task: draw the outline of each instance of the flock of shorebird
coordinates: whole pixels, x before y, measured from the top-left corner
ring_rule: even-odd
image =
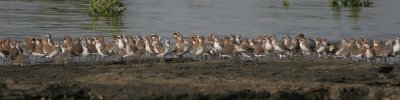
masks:
[[[372,40],[368,38],[361,38],[357,40],[352,38],[344,39],[339,42],[334,43],[322,38],[317,38],[313,39],[309,37],[304,36],[304,34],[299,34],[293,38],[288,35],[283,37],[283,42],[279,42],[275,35],[262,35],[258,36],[254,39],[242,37],[239,33],[228,36],[222,37],[216,34],[211,34],[208,36],[196,35],[185,37],[179,32],[174,32],[173,36],[175,40],[175,48],[171,49],[170,45],[170,40],[161,38],[159,35],[153,34],[142,37],[133,35],[117,35],[112,38],[106,43],[104,37],[97,37],[73,38],[69,36],[64,36],[62,43],[54,42],[50,34],[43,37],[30,37],[25,39],[22,44],[7,38],[0,40],[0,56],[3,60],[3,65],[21,65],[32,64],[32,60],[43,60],[48,63],[73,63],[75,58],[84,57],[86,62],[103,62],[108,59],[117,58],[132,60],[136,60],[145,59],[144,56],[159,58],[162,63],[167,55],[172,58],[195,58],[196,60],[213,59],[219,58],[230,59],[237,57],[245,59],[255,59],[273,56],[279,59],[284,59],[296,56],[302,56],[317,55],[322,58],[357,58],[361,61],[370,61],[376,58],[385,59],[389,57],[394,57],[398,55],[400,51],[400,37],[390,39],[384,43],[380,40]]]

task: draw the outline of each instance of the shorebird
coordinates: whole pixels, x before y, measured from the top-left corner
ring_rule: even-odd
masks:
[[[23,66],[23,65],[28,63],[29,61],[29,53],[28,52],[30,51],[25,51],[23,52],[17,56],[13,62],[13,65],[18,66]]]
[[[75,38],[74,41],[72,49],[72,51],[74,55],[79,55],[77,56],[81,55],[81,54],[83,50],[82,44],[81,43],[81,39],[79,38]]]
[[[57,59],[56,59],[54,63],[60,63],[62,62],[64,64],[68,64],[66,65],[72,64],[73,53],[72,50],[72,44],[67,43],[66,45],[65,42],[64,43],[65,45],[60,45],[61,51],[61,55],[60,53]]]
[[[213,41],[213,47],[214,51],[219,52],[217,53],[221,53],[223,49],[224,45],[223,47],[223,42],[221,42],[219,38],[215,35],[212,35]]]
[[[143,39],[145,44],[145,49],[149,57],[150,55],[150,57],[155,53],[153,49],[154,49],[153,45],[151,44],[151,40],[149,36],[145,36],[147,37],[143,37],[145,38]]]
[[[125,54],[122,56],[125,58],[134,56],[135,52],[139,50],[138,49],[135,45],[136,45],[134,41],[135,40],[129,39],[128,39],[126,43],[126,45],[124,42],[125,46],[124,44]]]
[[[86,42],[87,40],[86,44],[88,47],[89,53],[90,51],[93,55],[97,55],[98,54],[95,44],[94,38],[86,38]]]
[[[348,40],[342,40],[341,47],[339,50],[338,49],[336,53],[335,51],[335,56],[333,57],[340,58],[345,58],[349,56],[350,54],[350,48],[351,50],[350,44]]]
[[[136,37],[134,38],[136,42],[135,43],[136,46],[138,50],[135,52],[134,53],[133,59],[135,59],[139,60],[142,56],[145,52],[146,53],[145,47],[146,48],[144,40],[141,39],[139,35],[138,37]]]
[[[264,52],[267,54],[271,53],[274,49],[272,44],[271,41],[271,36],[265,36],[264,38],[264,42],[263,40],[264,44],[263,48],[264,46]]]
[[[235,47],[234,53],[239,53],[243,55],[245,59],[246,58],[250,58],[250,56],[246,53],[250,53],[250,52],[252,48],[250,45],[249,40],[246,38],[243,39],[239,41],[241,42],[238,44],[234,44],[234,49]],[[264,51],[262,47],[264,46],[261,46],[262,54]],[[262,44],[257,44],[260,45]]]
[[[241,36],[240,34],[235,34],[235,42],[236,44],[240,44],[241,42],[242,37]]]
[[[99,41],[103,44],[104,46],[105,44],[104,49],[110,53],[111,54],[115,54],[116,52],[116,48],[119,48],[117,44],[116,45],[117,41],[117,40],[112,39],[108,42],[110,43],[104,44],[104,42],[101,42],[102,41],[103,41],[105,40],[101,40]],[[103,37],[99,38],[102,39],[102,38]],[[125,43],[124,44],[125,46]]]
[[[373,48],[375,52],[374,53],[376,56],[377,57],[381,58],[382,61],[384,58],[386,63],[386,58],[390,56],[391,53],[392,55],[393,47],[392,49],[393,45],[391,44],[382,44],[382,41],[378,40],[374,40],[373,43]]]
[[[93,58],[92,53],[89,49],[89,45],[85,42],[84,41],[86,40],[83,40],[82,43],[82,51],[81,56],[83,56],[86,60],[87,62],[85,63],[93,62]],[[91,58],[88,60],[86,59]]]
[[[25,51],[27,51],[27,53],[31,53],[35,51],[36,45],[36,41],[35,43],[36,39],[34,38],[26,38],[25,41]]]
[[[36,63],[39,59],[40,58],[44,57],[45,54],[43,50],[43,40],[41,38],[37,38],[35,41],[36,44],[35,49],[32,53],[32,55],[36,57],[35,61]]]
[[[315,50],[319,57],[323,57],[324,56],[324,52],[325,54],[328,48],[328,41],[325,40],[327,39],[317,39],[319,40],[315,40],[318,41],[318,44],[316,44]]]
[[[298,46],[298,42],[294,39],[293,39],[288,35],[287,35],[283,37],[284,43],[284,44],[288,49],[292,51],[296,51],[299,47]]]
[[[19,54],[20,53],[16,46],[17,46],[17,43],[14,41],[10,43],[9,57],[13,62],[15,59]]]
[[[400,37],[396,37],[394,41],[393,50],[393,54],[391,55],[396,56],[400,54]]]
[[[192,36],[191,39],[193,45],[191,50],[190,53],[194,55],[195,55],[197,60],[201,60],[197,57],[201,56],[199,57],[203,58],[203,53],[206,52],[204,46],[203,41],[204,37],[202,36]]]
[[[127,36],[124,37],[123,35],[117,35],[119,36],[115,36],[114,39],[116,42],[115,44],[117,44],[118,48],[121,49],[125,48],[125,45],[128,40],[127,41]]]
[[[53,63],[54,58],[59,54],[60,50],[60,44],[58,43],[54,43],[53,47],[49,48],[48,52],[49,50],[49,52],[45,54],[45,58],[46,58],[50,59],[50,63]]]
[[[63,44],[64,46],[68,45],[72,45],[73,44],[73,40],[72,37],[68,36],[65,36],[63,39]]]
[[[0,40],[2,41],[1,44],[3,50],[8,51],[9,51],[10,47],[11,40],[8,38],[4,38],[6,39]]]
[[[335,54],[337,51],[337,47],[335,45],[331,44],[330,43],[327,50],[327,54],[331,56]]]
[[[261,45],[262,48],[265,48],[262,46],[265,46],[264,41],[264,37],[266,36],[262,35],[260,35],[256,37],[256,41],[253,41],[256,43],[260,45]],[[234,43],[236,44],[240,44],[240,40],[239,43]],[[235,40],[235,42],[236,42],[236,41]]]
[[[174,37],[176,43],[182,43],[184,38],[182,34],[179,32],[175,32],[173,33]],[[175,45],[179,48],[177,44]]]
[[[310,41],[306,38],[300,38],[299,40],[300,44],[299,45],[300,47],[303,52],[303,54],[310,55],[312,53],[312,49],[311,46],[308,41]]]
[[[221,51],[222,54],[222,58],[223,57],[233,58],[229,55],[232,54],[235,49],[234,46],[233,42],[229,37],[225,37],[223,43],[223,47]]]
[[[360,59],[364,58],[365,54],[366,48],[363,47],[361,41],[350,40],[350,56],[353,58],[362,58]]]
[[[252,48],[253,52],[252,52],[254,57],[261,57],[266,56],[262,53],[264,53],[262,46],[262,43],[260,42],[256,43],[252,40],[248,40],[249,43],[251,48]]]
[[[275,52],[278,53],[279,57],[281,58],[285,57],[284,53],[288,50],[289,50],[287,47],[277,41],[277,39],[275,35],[274,34],[271,38],[271,42]]]
[[[43,39],[42,43],[43,41],[43,50],[44,54],[50,53],[51,52],[50,49],[53,48],[53,40],[51,39],[51,35],[50,34],[46,35],[47,36]]]
[[[165,53],[164,52],[165,48],[163,46],[159,41],[158,39],[154,39],[152,43],[154,52],[157,54]]]
[[[9,58],[8,55],[9,57],[9,52],[5,50],[4,51],[2,47],[0,50],[0,58],[4,59],[3,60],[3,65],[7,65],[9,61],[8,62]]]
[[[182,50],[181,48],[180,52],[178,52],[177,51],[176,56],[181,58],[188,53],[190,52],[188,51],[190,51],[192,47],[192,43],[190,39],[191,38],[184,38],[183,41],[183,43],[180,43]]]
[[[182,53],[185,48],[185,46],[184,42],[185,42],[184,38],[181,34],[180,32],[177,32],[173,33],[173,34],[175,41],[175,49],[170,52],[173,53],[174,53],[176,57],[180,58],[182,57]]]
[[[100,41],[103,41],[98,39],[100,38],[96,38],[95,40],[96,44],[95,43],[96,49],[98,53],[101,57],[99,58],[100,60],[99,61],[105,60],[104,61],[106,60],[106,57],[111,56],[112,56],[110,52],[105,49],[104,46],[103,42]]]
[[[367,61],[370,61],[374,59],[375,57],[374,51],[375,52],[370,46],[368,42],[364,42],[363,44],[365,47],[365,54],[364,54],[366,58]]]
[[[165,40],[164,45],[156,45],[154,49],[155,49],[155,52],[156,50],[158,54],[156,56],[160,58],[161,62],[164,62],[164,59],[166,58],[164,58],[166,54],[168,54],[170,51],[170,46],[169,42],[170,44],[169,40]]]

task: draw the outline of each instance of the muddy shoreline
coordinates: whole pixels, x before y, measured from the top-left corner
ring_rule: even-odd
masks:
[[[236,99],[284,99],[289,100],[294,99],[298,100],[307,99],[323,99],[327,100],[336,99],[352,100],[379,99],[386,99],[393,100],[400,99],[400,71],[397,65],[362,63],[344,61],[340,60],[322,61],[273,62],[275,61],[261,62],[237,62],[221,60],[209,61],[193,62],[189,61],[182,63],[178,61],[165,63],[145,62],[130,64],[120,64],[88,66],[84,65],[74,66],[50,65],[41,65],[18,67],[0,67],[0,99],[68,99],[72,98],[79,99],[104,99],[108,100],[133,99]]]

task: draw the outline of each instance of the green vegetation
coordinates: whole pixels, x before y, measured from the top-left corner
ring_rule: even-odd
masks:
[[[283,6],[289,6],[289,4],[288,0],[283,0]]]
[[[122,15],[126,8],[120,0],[90,0],[90,16],[102,16],[107,17],[118,16]]]
[[[332,6],[337,7],[369,7],[374,3],[369,1],[369,0],[331,0],[331,2]]]

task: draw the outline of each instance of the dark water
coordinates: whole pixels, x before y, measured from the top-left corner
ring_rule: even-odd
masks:
[[[314,37],[326,37],[330,39],[340,39],[346,37],[363,37],[386,38],[398,35],[400,28],[400,15],[398,5],[400,0],[371,0],[375,2],[374,7],[364,8],[333,8],[328,4],[329,0],[289,0],[289,7],[284,7],[281,0],[122,0],[128,8],[124,16],[115,18],[92,18],[88,16],[88,0],[0,0],[0,38],[7,37],[17,39],[21,39],[28,35],[39,36],[50,33],[59,38],[67,34],[76,36],[97,35],[110,36],[114,33],[123,33],[141,35],[149,33],[155,33],[170,37],[172,32],[181,31],[187,35],[192,34],[208,34],[212,32],[223,34],[240,33],[249,37],[254,37],[260,34],[273,33],[280,35],[287,33],[293,34],[300,33],[305,33]]]

